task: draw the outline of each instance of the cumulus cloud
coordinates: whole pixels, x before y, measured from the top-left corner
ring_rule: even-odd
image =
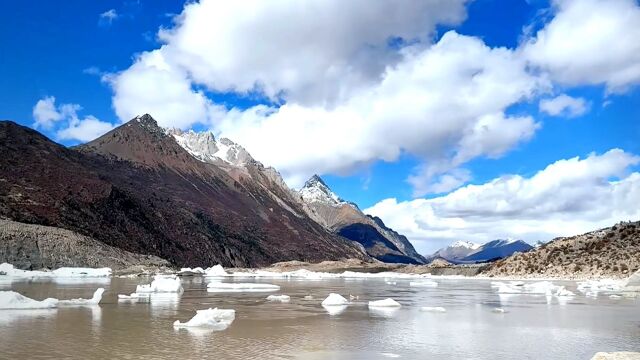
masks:
[[[77,112],[83,109],[79,104],[63,104],[56,106],[55,101],[55,97],[50,96],[42,99],[37,102],[33,109],[34,125],[35,128],[43,128],[46,130],[53,131],[58,140],[78,140],[84,142],[92,140],[110,130],[114,127],[111,123],[102,121],[91,115],[81,118],[78,116]]]
[[[562,94],[554,98],[544,99],[540,101],[539,106],[540,111],[544,112],[550,115],[555,116],[577,117],[586,113],[590,107],[587,101],[583,98],[576,98],[563,94]]]
[[[99,15],[99,23],[102,25],[110,25],[115,20],[119,17],[119,15],[115,9],[111,9],[104,12]]]
[[[480,185],[468,185],[446,195],[429,199],[418,199],[410,201],[399,201],[395,199],[386,199],[365,210],[365,212],[383,218],[389,226],[406,235],[425,254],[456,240],[483,242],[499,238],[518,238],[533,242],[540,240],[549,240],[557,236],[568,236],[612,225],[617,222],[640,218],[640,172],[630,172],[632,167],[640,163],[640,157],[617,149],[613,149],[603,154],[592,154],[582,159],[578,157],[557,161],[529,178],[518,175],[506,175]]]
[[[56,110],[55,103],[55,97],[49,96],[39,100],[33,108],[32,112],[34,120],[35,120],[34,125],[35,128],[39,128],[50,129],[56,121],[62,120],[63,115]]]
[[[605,84],[609,93],[625,92],[631,86],[640,83],[640,19],[640,6],[636,0],[553,0],[554,18],[521,46],[524,54],[534,65],[551,74],[554,80],[567,85],[592,85]]]

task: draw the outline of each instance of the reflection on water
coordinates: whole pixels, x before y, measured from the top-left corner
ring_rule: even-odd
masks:
[[[100,306],[43,310],[0,311],[0,359],[55,358],[109,359],[118,358],[153,359],[204,358],[227,359],[386,359],[390,358],[413,359],[435,358],[442,359],[588,359],[597,351],[631,351],[640,349],[640,299],[589,298],[581,295],[560,298],[526,294],[497,294],[486,280],[438,280],[437,288],[417,288],[409,286],[408,280],[360,279],[331,279],[310,281],[278,279],[227,279],[223,281],[272,283],[282,287],[279,293],[292,296],[289,303],[268,302],[264,293],[211,294],[206,292],[207,278],[194,277],[183,279],[184,294],[154,294],[132,301],[118,301],[117,294],[130,294],[140,283],[148,283],[150,279],[113,279],[101,285],[107,288]],[[26,281],[0,282],[4,290],[13,290],[35,299],[50,297],[65,299],[91,296],[98,284],[83,282]],[[196,310],[210,308],[236,309],[236,319],[227,330],[201,329],[173,329],[173,321],[192,319]],[[332,291],[348,297],[350,293],[359,298],[346,306],[320,306],[321,301]],[[401,308],[367,308],[368,301],[384,299],[390,297],[402,304]],[[420,312],[422,306],[446,308],[446,313]],[[575,290],[575,283],[562,283],[570,290]],[[503,308],[505,313],[493,313],[494,308]]]

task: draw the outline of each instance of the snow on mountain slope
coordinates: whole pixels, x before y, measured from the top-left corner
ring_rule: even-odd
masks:
[[[298,192],[302,198],[307,203],[320,203],[336,207],[343,205],[349,205],[354,206],[354,204],[348,203],[339,197],[333,192],[329,188],[318,175],[313,175]]]
[[[531,250],[532,246],[522,240],[508,239],[498,239],[486,243],[482,245],[473,243],[466,241],[457,241],[445,248],[440,249],[433,254],[430,258],[442,258],[451,262],[482,262],[507,257],[516,252],[525,252]]]

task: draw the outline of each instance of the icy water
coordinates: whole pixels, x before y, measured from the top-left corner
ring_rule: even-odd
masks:
[[[147,303],[118,302],[117,293],[132,293],[138,284],[151,282],[149,278],[72,281],[21,281],[0,283],[0,290],[13,290],[35,299],[89,297],[97,287],[106,287],[105,297],[98,307],[43,310],[0,311],[0,359],[368,359],[589,359],[596,351],[640,351],[640,299],[610,299],[607,295],[593,299],[579,295],[564,304],[553,298],[549,304],[546,297],[532,295],[498,296],[486,280],[437,279],[438,288],[415,288],[409,286],[409,280],[359,279],[292,280],[274,279],[229,279],[224,281],[260,282],[280,285],[282,290],[273,294],[290,294],[291,303],[272,303],[264,300],[269,293],[237,293],[215,294],[206,292],[207,280],[201,277],[183,278],[184,293],[180,296],[157,296]],[[188,321],[194,314],[196,309],[216,307],[236,310],[236,319],[228,329],[216,332],[201,330],[173,329],[174,320]],[[358,295],[359,299],[340,313],[330,315],[319,303],[331,292]],[[392,297],[403,305],[398,311],[373,312],[368,309],[366,301]],[[446,313],[419,312],[420,306],[441,306],[447,309]],[[554,282],[575,291],[575,283]],[[500,314],[491,311],[498,306],[508,311]],[[310,294],[314,299],[304,300]]]

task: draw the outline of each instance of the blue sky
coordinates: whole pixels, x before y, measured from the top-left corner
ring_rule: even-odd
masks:
[[[580,231],[636,216],[636,212],[620,210],[620,202],[604,206],[599,215],[573,210],[572,199],[562,200],[566,206],[552,206],[560,222],[528,213],[524,205],[506,214],[496,210],[501,203],[512,203],[507,193],[492,209],[476,209],[455,201],[469,185],[489,186],[490,182],[518,175],[527,181],[556,161],[578,157],[588,167],[600,157],[588,162],[588,155],[602,156],[615,147],[623,150],[625,158],[602,174],[590,169],[580,183],[596,186],[584,192],[619,191],[612,182],[627,180],[639,169],[636,155],[640,154],[640,89],[635,71],[640,62],[622,35],[640,34],[637,23],[625,29],[619,38],[612,30],[602,42],[628,51],[607,50],[590,37],[574,40],[592,43],[600,63],[587,64],[582,52],[575,55],[576,64],[561,72],[567,57],[551,58],[545,51],[538,31],[545,30],[549,39],[560,36],[552,30],[569,24],[579,34],[580,25],[572,24],[581,12],[617,19],[615,12],[639,14],[637,1],[621,0],[604,12],[592,11],[605,3],[589,0],[581,8],[570,1],[480,1],[416,6],[403,14],[377,37],[371,36],[385,19],[371,10],[372,19],[356,28],[335,26],[342,36],[327,42],[313,26],[325,30],[358,13],[358,4],[331,9],[328,1],[313,10],[329,19],[325,24],[293,6],[281,9],[217,9],[213,1],[191,4],[190,13],[178,19],[186,4],[176,1],[26,1],[0,4],[0,40],[3,49],[0,59],[0,117],[33,127],[66,146],[89,139],[80,125],[89,118],[95,120],[92,135],[125,121],[130,114],[149,112],[164,125],[213,131],[239,141],[258,159],[277,167],[292,186],[299,186],[311,173],[319,172],[337,194],[378,215],[405,234],[424,252],[454,240],[484,241],[497,237],[522,237],[529,241],[542,240],[571,231]],[[505,48],[510,57],[527,59],[514,61],[518,76],[529,77],[519,95],[506,94],[507,99],[489,113],[503,115],[507,124],[519,123],[518,133],[501,145],[489,146],[491,139],[473,144],[476,138],[462,136],[484,113],[444,121],[468,123],[444,137],[431,137],[429,128],[438,126],[438,116],[468,112],[459,100],[450,107],[418,114],[415,121],[400,123],[401,131],[391,127],[401,116],[371,120],[362,114],[362,123],[379,122],[370,129],[317,125],[344,115],[363,110],[359,101],[386,90],[378,82],[381,77],[392,77],[383,69],[408,64],[411,58],[398,51],[410,49],[428,61],[438,45],[443,53],[454,46],[474,46],[470,39],[481,43],[489,58]],[[354,146],[341,138],[321,149],[323,141],[313,138],[317,132],[268,132],[281,127],[272,123],[289,121],[280,107],[300,106],[302,117],[315,119],[307,129],[318,129],[318,137],[349,131]],[[541,110],[541,101],[562,95],[582,101],[584,106],[569,116],[570,107],[561,107],[556,116]],[[53,108],[59,116],[47,126],[35,126],[34,107],[39,100],[52,100]],[[160,55],[172,79],[158,80],[139,70],[156,66],[152,55]],[[190,111],[203,103],[206,110],[171,117],[163,105],[173,100]],[[376,43],[379,37],[390,39],[400,33],[413,37],[392,49]],[[207,28],[206,15],[224,11],[230,11],[221,27]],[[594,74],[590,69],[606,69],[608,64],[630,69],[622,81],[619,73]],[[185,85],[186,92],[152,95],[156,80],[170,90]],[[190,48],[195,33],[201,44],[216,44],[230,38],[228,47]],[[449,83],[429,75],[424,82],[436,93]],[[293,142],[288,152],[286,144],[293,137],[307,137],[316,149],[300,150],[304,143]],[[256,116],[251,110],[262,104],[283,117]],[[406,29],[404,17],[423,11],[413,28]],[[458,179],[450,186],[437,186],[440,178],[449,174]],[[533,193],[569,192],[571,188],[549,187]],[[524,228],[511,221],[514,213],[529,221]],[[456,163],[456,157],[477,145],[481,148]],[[250,10],[255,12],[252,22],[235,21]],[[327,64],[341,74],[337,81],[327,74]],[[77,104],[73,113],[63,114],[62,104]],[[505,231],[487,230],[490,224],[505,223]],[[383,148],[387,134],[399,142]],[[311,29],[309,38],[291,36]],[[392,106],[372,96],[370,103]],[[479,72],[490,73],[492,64],[488,62]],[[424,144],[410,132],[424,133]],[[76,121],[77,131],[63,132]],[[278,16],[292,19],[290,23],[278,22]],[[424,212],[407,213],[407,208],[418,208]],[[491,91],[510,86],[498,83]],[[291,76],[278,74],[284,66]],[[422,185],[408,180],[417,175]],[[158,36],[161,27],[171,34]],[[390,13],[381,4],[380,14]],[[547,85],[528,85],[545,80]],[[471,89],[481,96],[486,90]],[[381,136],[368,142],[361,138]],[[336,148],[345,143],[344,153]],[[246,60],[255,53],[257,60]],[[301,151],[300,158],[289,158]],[[134,87],[143,91],[127,92]]]

